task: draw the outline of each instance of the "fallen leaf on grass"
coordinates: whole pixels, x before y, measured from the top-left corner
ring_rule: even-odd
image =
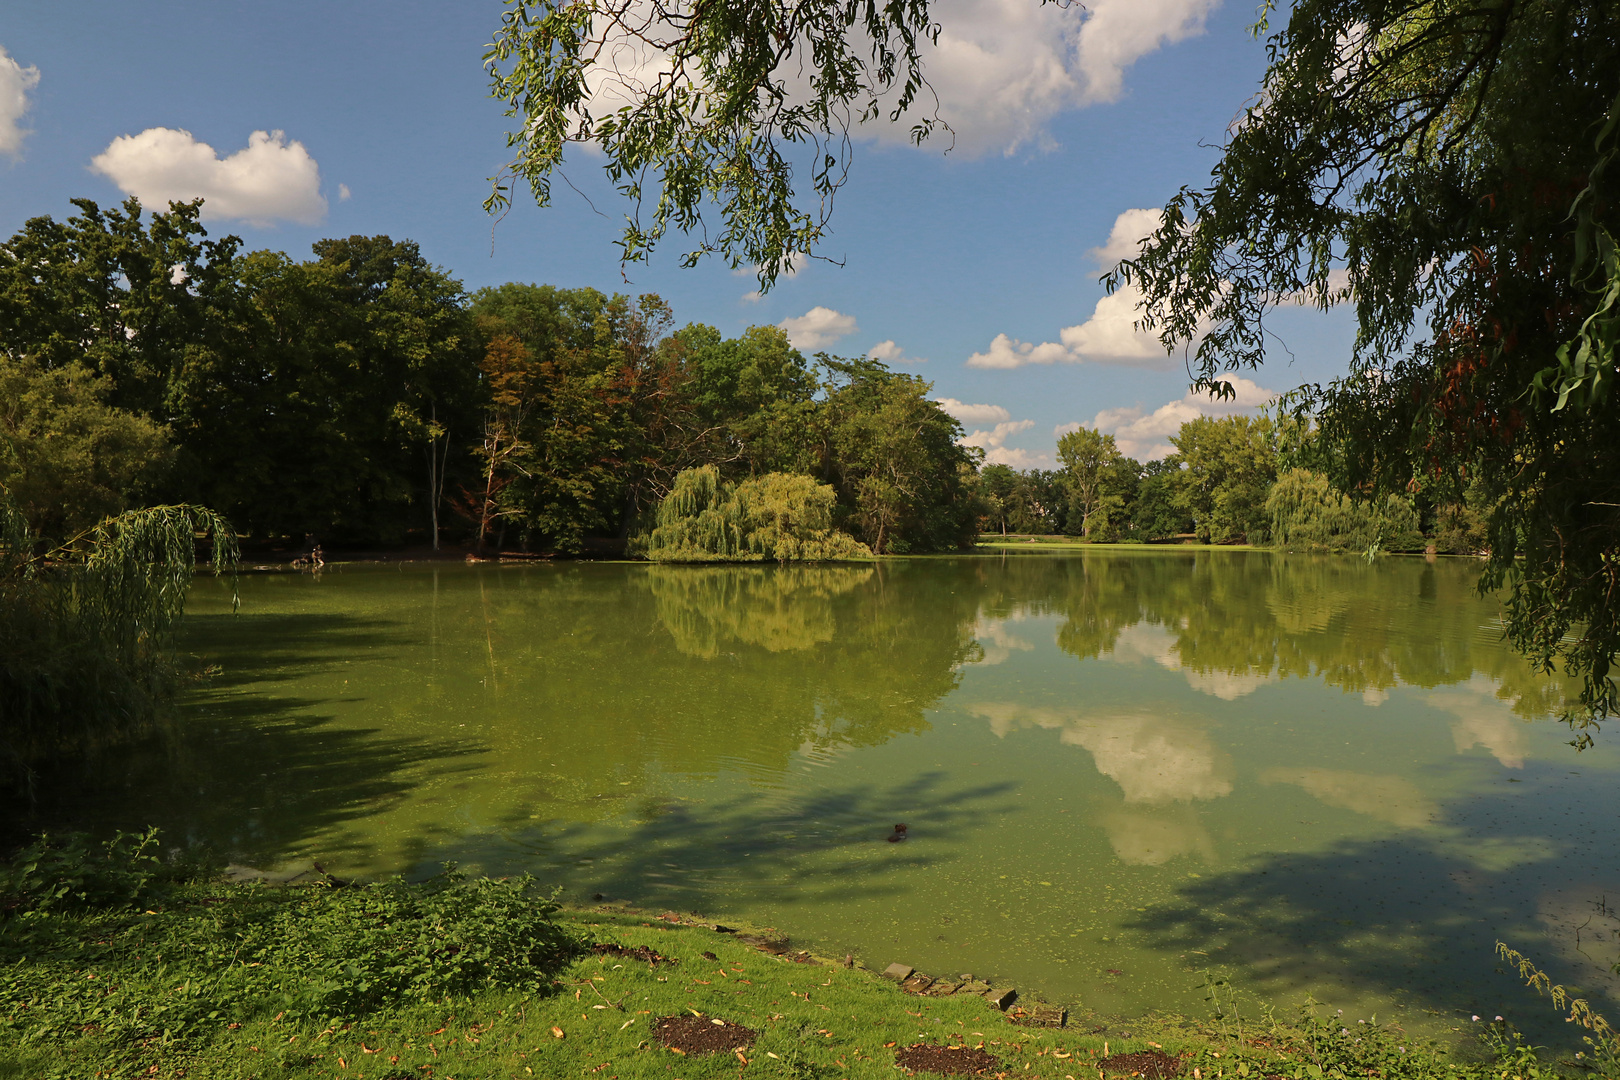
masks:
[[[565,1032],[560,1027],[552,1026],[550,1030],[554,1038],[561,1039],[565,1038]]]

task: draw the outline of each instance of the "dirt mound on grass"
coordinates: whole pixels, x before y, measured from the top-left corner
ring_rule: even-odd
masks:
[[[896,1064],[910,1071],[950,1074],[976,1074],[999,1071],[1001,1067],[999,1060],[984,1050],[974,1048],[921,1043],[912,1045],[896,1051]]]
[[[687,1054],[707,1054],[719,1052],[732,1052],[750,1047],[757,1037],[757,1032],[741,1025],[717,1019],[688,1015],[663,1017],[653,1024],[653,1035],[665,1047]]]
[[[1148,1080],[1167,1080],[1180,1074],[1183,1064],[1180,1058],[1171,1056],[1158,1051],[1149,1050],[1135,1053],[1116,1054],[1097,1063],[1108,1076],[1138,1076]]]
[[[619,956],[643,961],[654,967],[661,963],[668,964],[679,963],[675,959],[664,956],[644,945],[633,948],[629,948],[613,943],[597,943],[591,946],[592,953]]]

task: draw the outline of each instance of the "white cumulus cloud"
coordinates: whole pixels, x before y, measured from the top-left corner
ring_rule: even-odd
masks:
[[[896,343],[892,338],[873,346],[868,352],[868,357],[886,364],[927,363],[926,358],[906,355],[904,349]]]
[[[1140,461],[1156,460],[1175,452],[1169,438],[1178,432],[1182,424],[1201,416],[1220,417],[1249,413],[1274,401],[1276,393],[1240,376],[1225,374],[1218,378],[1232,388],[1234,396],[1222,401],[1190,391],[1180,399],[1165,404],[1149,413],[1139,406],[1103,410],[1097,414],[1089,426],[1103,433],[1113,435],[1121,452]],[[1059,426],[1053,433],[1057,437],[1083,426],[1078,422]]]
[[[1124,211],[1117,216],[1106,242],[1101,246],[1090,249],[1088,253],[1101,268],[1110,268],[1123,259],[1137,256],[1142,240],[1158,229],[1162,219],[1162,210],[1135,208]]]
[[[941,0],[934,9],[941,29],[937,43],[922,52],[927,76],[938,96],[938,113],[955,132],[954,152],[969,157],[998,152],[1011,154],[1028,145],[1046,149],[1055,145],[1048,131],[1049,121],[1062,112],[1117,100],[1123,92],[1125,71],[1141,57],[1203,31],[1207,16],[1220,0],[1092,0],[1084,5],[1035,4],[1022,0]],[[897,124],[875,125],[870,133],[887,141],[907,141],[917,108]],[[927,108],[933,105],[932,97],[924,95]]]
[[[29,132],[20,126],[23,117],[30,107],[29,92],[39,84],[40,74],[36,66],[23,67],[0,46],[0,153],[15,157],[20,155],[23,139]]]
[[[952,146],[954,154],[970,157],[996,152],[1011,154],[1026,146],[1053,147],[1048,123],[1061,113],[1120,98],[1126,70],[1143,56],[1200,33],[1219,0],[1091,0],[1086,4],[1043,4],[1022,0],[939,0],[932,11],[941,29],[936,43],[920,42],[925,73],[932,87],[897,123],[884,116],[866,125],[860,134],[882,141],[909,144],[912,125],[934,108],[951,129],[926,146]],[[672,73],[669,57],[647,40],[679,38],[682,31],[662,19],[649,0],[626,0],[616,29],[599,18],[591,33],[601,46],[594,51],[582,110],[601,118],[632,102]],[[809,71],[800,71],[786,76],[790,98],[809,100]],[[854,42],[857,55],[868,54],[870,41]]]
[[[1005,422],[1011,419],[1009,411],[1005,407],[991,404],[973,404],[965,403],[953,398],[934,399],[943,411],[965,424],[980,424]]]
[[[1028,343],[999,333],[986,351],[972,353],[965,364],[971,368],[1009,370],[1035,364],[1072,363],[1098,363],[1153,368],[1168,368],[1171,359],[1156,333],[1136,328],[1142,316],[1143,294],[1135,285],[1123,285],[1115,292],[1098,299],[1089,318],[1080,323],[1060,329],[1058,342]],[[1109,266],[1137,253],[1141,241],[1159,226],[1162,214],[1160,210],[1128,209],[1117,216],[1105,243],[1088,252],[1100,266]]]
[[[155,127],[135,135],[120,136],[92,160],[91,168],[149,206],[164,207],[170,202],[204,198],[203,217],[235,219],[261,226],[284,220],[309,225],[320,223],[327,211],[327,200],[321,195],[318,165],[300,141],[288,141],[283,131],[251,133],[247,147],[221,159],[213,147],[194,138],[189,131]]]
[[[1031,365],[1049,365],[1055,363],[1099,363],[1154,368],[1169,367],[1170,357],[1155,333],[1137,329],[1135,325],[1141,314],[1142,293],[1134,286],[1127,285],[1097,301],[1091,317],[1082,323],[1062,328],[1059,342],[1028,343],[999,333],[986,351],[971,354],[965,365],[972,368],[1009,370]]]
[[[1007,437],[1034,428],[1034,421],[1025,419],[997,422],[992,428],[975,430],[958,440],[961,445],[982,448],[985,452],[984,464],[1004,464],[1017,469],[1028,469],[1050,463],[1050,459],[1022,448],[1009,447],[1005,445]],[[993,406],[969,406],[969,408],[997,408]]]
[[[1141,316],[1142,294],[1135,285],[1124,285],[1115,292],[1099,299],[1090,318],[1083,323],[1063,329],[1060,334],[1063,345],[1079,363],[1086,361],[1156,367],[1166,367],[1170,356],[1155,332],[1139,330],[1135,324]]]
[[[972,354],[966,363],[968,367],[987,369],[1013,369],[1032,364],[1051,364],[1059,360],[1075,363],[1075,358],[1061,345],[1049,342],[1038,345],[1018,340],[1002,332],[995,337],[985,352]]]
[[[778,326],[786,332],[792,345],[798,349],[814,351],[824,349],[839,339],[857,331],[858,327],[855,317],[818,305],[802,316],[782,320]]]

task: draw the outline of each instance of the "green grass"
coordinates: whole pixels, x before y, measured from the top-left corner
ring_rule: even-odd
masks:
[[[1538,1077],[1559,1075],[1499,1036],[1496,1060],[1465,1060],[1389,1029],[1333,1018],[1243,1027],[1162,1017],[1116,1020],[1080,1013],[1063,1030],[1018,1026],[979,997],[913,997],[873,972],[822,959],[799,962],[761,952],[740,936],[627,909],[558,910],[528,879],[463,881],[451,874],[418,884],[272,886],[223,882],[200,875],[168,883],[146,852],[149,836],[100,856],[89,848],[18,859],[0,874],[0,1078],[374,1078],[600,1077],[604,1080],[698,1080],[719,1076],[845,1080],[895,1076],[895,1049],[916,1042],[983,1044],[1016,1077],[1091,1080],[1103,1056],[1154,1048],[1187,1057],[1184,1075],[1209,1080],[1231,1077]],[[760,1037],[744,1055],[680,1056],[651,1037],[657,1018],[689,1012],[754,1028]],[[649,948],[676,962],[657,964],[590,950],[597,942]]]

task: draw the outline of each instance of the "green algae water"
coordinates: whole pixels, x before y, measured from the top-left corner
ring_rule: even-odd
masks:
[[[581,903],[595,897],[760,923],[878,968],[899,960],[936,975],[974,973],[1045,997],[1127,1017],[1154,1008],[1209,1015],[1208,993],[1287,1010],[1309,995],[1333,1007],[1433,1026],[1511,1011],[1523,1024],[1552,1014],[1494,961],[1494,942],[1509,941],[1613,1013],[1620,867],[1614,855],[1619,763],[1609,732],[1579,755],[1556,717],[1568,688],[1536,676],[1502,644],[1498,605],[1475,594],[1476,564],[1406,558],[1363,560],[1249,552],[1097,550],[1074,555],[983,556],[805,568],[613,565],[341,565],[318,575],[248,574],[235,617],[218,582],[200,580],[184,646],[219,670],[189,697],[162,754],[131,756],[101,790],[108,811],[266,867],[312,858],[337,875],[429,874],[447,860],[489,875],[530,871]]]

